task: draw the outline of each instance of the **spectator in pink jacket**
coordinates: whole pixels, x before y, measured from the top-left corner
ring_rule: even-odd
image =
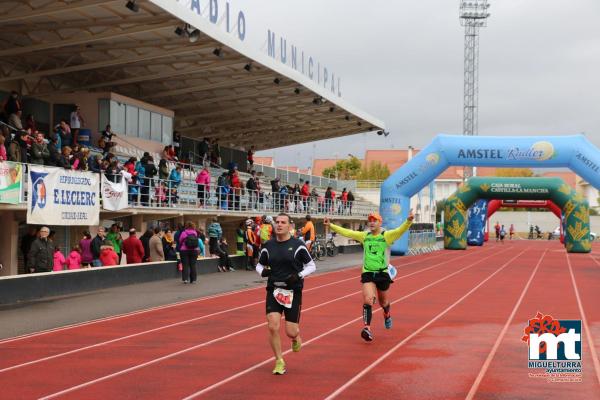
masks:
[[[79,246],[75,245],[69,255],[66,261],[67,263],[67,267],[69,270],[80,269],[81,267],[82,261],[81,250]]]
[[[1,133],[0,136],[0,161],[7,161],[7,153],[5,145],[5,138]]]
[[[198,198],[198,206],[203,207],[205,203],[207,198],[207,194],[210,193],[210,181],[211,177],[208,168],[205,166],[197,175],[196,180],[195,180],[198,186],[198,190],[197,194]]]
[[[53,267],[53,271],[61,271],[65,268],[64,267],[66,261],[64,256],[60,250],[61,249],[57,246],[55,249],[53,257],[54,259]]]

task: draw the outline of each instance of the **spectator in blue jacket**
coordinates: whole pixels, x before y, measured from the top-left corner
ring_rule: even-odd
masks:
[[[209,243],[209,250],[212,256],[221,256],[221,251],[219,245],[219,241],[223,234],[222,229],[218,221],[218,217],[214,217],[213,222],[209,225],[208,229]]]

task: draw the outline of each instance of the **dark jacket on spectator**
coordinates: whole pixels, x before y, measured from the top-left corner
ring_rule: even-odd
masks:
[[[153,233],[151,230],[147,230],[144,234],[140,239],[143,246],[144,252],[143,262],[145,262],[149,261],[150,253],[150,247],[149,243],[150,239],[153,235]]]
[[[27,268],[35,268],[35,272],[47,272],[53,270],[53,260],[54,244],[47,239],[36,238],[32,243],[27,258]]]
[[[104,243],[104,239],[97,235],[92,241],[91,244],[91,251],[94,259],[99,259],[101,251],[101,247]]]
[[[37,164],[41,165],[45,164],[50,157],[50,153],[46,144],[47,143],[41,143],[33,142],[31,149],[31,156],[29,160],[31,164]]]
[[[88,158],[88,169],[90,172],[99,173],[101,172],[100,166],[95,156],[92,156]]]
[[[60,155],[58,159],[57,166],[66,169],[71,169],[71,166],[70,161],[67,156],[63,155]]]

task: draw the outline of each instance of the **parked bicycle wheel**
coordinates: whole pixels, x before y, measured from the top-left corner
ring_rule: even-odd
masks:
[[[316,245],[316,249],[317,259],[319,260],[325,257],[326,253],[326,250],[324,245],[320,242],[319,241]]]
[[[326,245],[326,250],[327,256],[331,257],[335,257],[339,252],[339,250],[335,244],[334,245],[333,241],[329,241]]]

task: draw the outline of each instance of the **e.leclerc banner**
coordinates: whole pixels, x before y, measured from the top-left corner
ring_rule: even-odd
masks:
[[[30,165],[28,187],[27,224],[60,225],[82,225],[87,226],[99,224],[99,174],[77,171],[67,170],[60,168],[38,166]]]
[[[19,204],[21,191],[22,179],[22,166],[20,163],[8,162],[0,162],[0,203]]]

